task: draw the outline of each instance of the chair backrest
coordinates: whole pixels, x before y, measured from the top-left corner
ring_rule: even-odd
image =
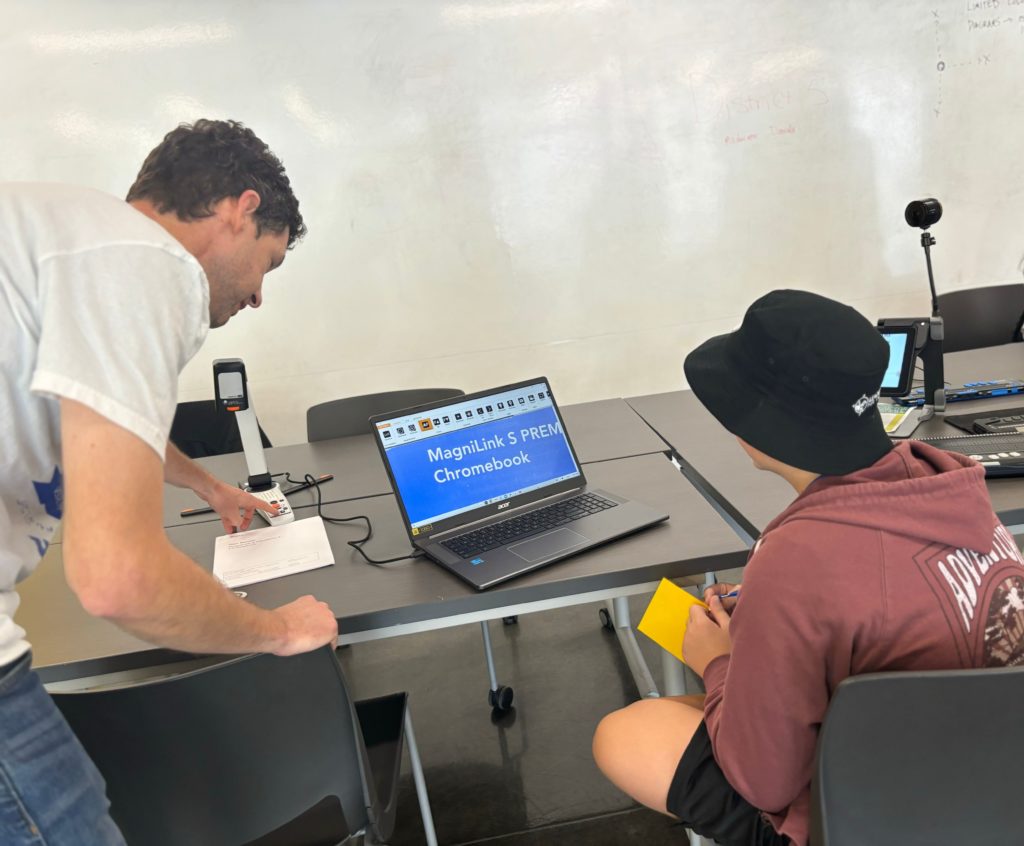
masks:
[[[243,451],[243,447],[237,423],[233,414],[220,411],[213,400],[178,403],[173,421],[169,438],[182,452],[192,458],[197,458]],[[268,449],[272,444],[263,430],[259,428],[263,446]]]
[[[812,785],[812,846],[897,846],[961,844],[997,846],[1024,843],[1024,815],[1021,811],[1021,767],[1024,760],[1024,667],[972,670],[878,673],[848,678],[838,688],[830,704],[818,742],[817,769]]]
[[[374,415],[403,409],[429,402],[463,396],[465,392],[455,388],[425,388],[385,392],[340,399],[323,403],[310,407],[307,412],[307,438],[309,442],[360,434],[369,432],[368,419]]]
[[[943,352],[953,352],[999,345],[1021,340],[1019,334],[1021,318],[1024,313],[1024,283],[1010,283],[955,291],[938,295],[939,308],[944,320]]]
[[[212,846],[247,843],[281,827],[327,797],[338,797],[349,831],[356,832],[366,825],[377,798],[356,713],[339,664],[329,646],[287,659],[266,655],[246,656],[170,678],[102,690],[54,694],[55,701],[106,780],[112,815],[130,844]]]

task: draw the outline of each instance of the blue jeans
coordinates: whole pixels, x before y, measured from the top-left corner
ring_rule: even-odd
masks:
[[[0,671],[0,843],[4,846],[124,846],[125,841],[109,814],[104,781],[30,666],[30,653]]]

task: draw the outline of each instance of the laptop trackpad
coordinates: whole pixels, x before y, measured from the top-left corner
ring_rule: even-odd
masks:
[[[587,542],[588,538],[568,528],[560,528],[546,534],[508,546],[508,550],[529,563],[554,555],[564,550]]]

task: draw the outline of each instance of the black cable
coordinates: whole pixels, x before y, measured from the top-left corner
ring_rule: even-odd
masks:
[[[396,563],[421,558],[424,554],[416,549],[412,554],[393,558],[379,560],[370,558],[362,548],[372,537],[373,531],[370,519],[364,515],[357,515],[345,518],[328,517],[322,511],[322,494],[320,486],[312,475],[307,473],[304,477],[304,481],[316,490],[316,504],[318,516],[325,522],[333,524],[342,524],[358,520],[365,521],[367,529],[366,535],[361,539],[354,541],[345,541],[348,545],[357,551],[367,563],[386,569],[396,569],[390,565]],[[290,484],[298,484],[289,474],[285,473],[286,481]]]

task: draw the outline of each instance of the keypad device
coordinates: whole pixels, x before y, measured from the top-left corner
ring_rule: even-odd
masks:
[[[281,525],[294,521],[294,515],[279,485],[275,483],[272,487],[262,491],[247,491],[254,496],[272,505],[278,505],[278,513],[274,516],[261,510],[257,510],[257,514],[269,524],[273,526]]]
[[[1024,475],[1024,434],[1007,434],[982,434],[947,437],[925,438],[921,440],[934,446],[964,455],[977,461],[985,468],[987,477]]]

